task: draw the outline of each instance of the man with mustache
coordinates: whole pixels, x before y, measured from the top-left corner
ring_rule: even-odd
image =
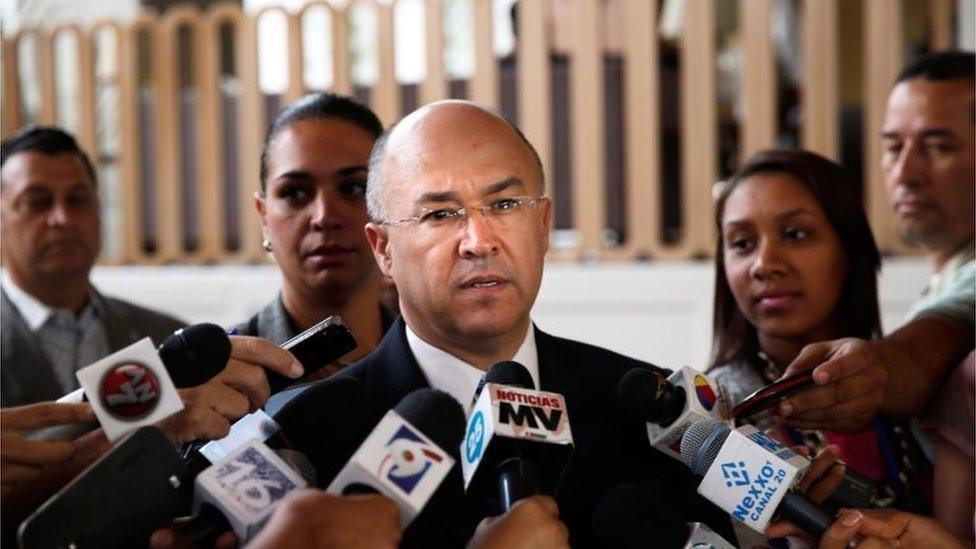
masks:
[[[783,376],[815,368],[813,376],[819,386],[782,402],[779,412],[793,427],[857,429],[878,412],[901,418],[917,416],[924,412],[952,368],[973,349],[975,265],[974,260],[974,178],[974,149],[976,145],[974,70],[975,59],[973,52],[935,52],[905,67],[890,93],[882,133],[884,147],[881,162],[889,198],[903,239],[925,250],[933,273],[929,286],[910,311],[908,324],[884,338],[869,342],[851,338],[808,345]]]
[[[365,231],[381,271],[397,284],[401,314],[373,354],[336,375],[358,378],[370,395],[378,417],[412,390],[428,386],[447,392],[467,407],[484,372],[498,361],[511,360],[524,364],[538,389],[564,394],[575,447],[565,472],[553,461],[539,462],[541,491],[555,495],[554,502],[534,500],[537,505],[555,503],[572,545],[589,547],[597,543],[591,527],[594,507],[607,490],[621,483],[649,484],[663,504],[678,510],[685,521],[707,521],[731,539],[728,519],[695,493],[695,485],[686,467],[650,448],[644,423],[617,408],[615,393],[619,380],[629,368],[654,366],[592,346],[551,336],[534,326],[529,315],[540,287],[549,239],[551,203],[544,193],[544,176],[539,156],[516,127],[498,115],[465,101],[441,101],[422,107],[399,122],[376,142],[370,160],[367,188],[368,223]],[[404,546],[448,547],[465,545],[491,510],[478,499],[464,496],[459,467],[455,467],[438,494],[404,534]],[[511,512],[498,521],[483,524],[501,524],[518,518]],[[530,522],[519,528],[530,532],[541,525]]]
[[[4,408],[55,399],[78,387],[75,371],[148,335],[157,343],[185,324],[177,319],[119,300],[103,296],[89,283],[89,274],[101,246],[99,201],[94,168],[73,137],[58,128],[28,127],[3,141],[0,165],[0,240],[2,244],[4,272],[2,278],[2,369],[0,405]]]

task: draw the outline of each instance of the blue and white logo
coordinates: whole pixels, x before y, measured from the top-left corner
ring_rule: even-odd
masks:
[[[776,453],[784,448],[782,444],[768,436],[767,434],[761,431],[756,431],[749,434],[748,438],[754,442],[772,453]]]
[[[728,462],[721,464],[721,469],[723,477],[726,481],[726,487],[739,486],[746,486],[750,484],[750,480],[749,475],[746,469],[746,465],[744,461]]]
[[[474,463],[482,456],[485,435],[484,418],[483,412],[479,411],[474,414],[469,422],[465,440],[465,458],[470,465]]]
[[[404,492],[408,496],[428,471],[437,463],[443,462],[446,456],[438,448],[427,443],[416,433],[406,425],[401,425],[385,446],[388,452],[379,463],[378,476],[384,477]]]

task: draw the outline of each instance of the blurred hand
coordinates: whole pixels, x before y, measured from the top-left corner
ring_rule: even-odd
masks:
[[[778,416],[793,427],[805,429],[826,429],[850,431],[862,428],[879,412],[884,402],[888,379],[888,371],[880,353],[868,342],[853,337],[806,345],[783,373],[783,378],[813,369],[813,379],[816,385],[781,402],[778,409]]]
[[[568,548],[568,529],[558,518],[558,506],[554,499],[548,496],[537,495],[517,501],[510,510],[501,516],[487,518],[482,521],[468,545],[468,549],[515,548]]]
[[[822,503],[840,484],[844,475],[845,467],[843,463],[838,461],[839,455],[839,448],[834,445],[829,445],[818,453],[796,488],[814,502]],[[795,535],[807,537],[809,535],[790,521],[778,521],[769,525],[765,533],[766,538],[774,538]],[[799,453],[806,454],[806,449],[795,448]]]
[[[266,339],[244,336],[230,336],[232,347],[231,356],[224,370],[200,386],[178,390],[185,406],[182,411],[161,421],[157,425],[174,444],[182,444],[194,440],[218,439],[228,435],[232,423],[249,412],[263,407],[270,395],[270,389],[267,381],[266,368],[293,378],[301,377],[303,369],[292,354]]]
[[[375,494],[358,496],[335,496],[319,490],[307,489],[297,493],[281,504],[261,533],[246,546],[251,549],[262,549],[303,547],[308,548],[397,548],[400,538],[399,510],[393,502],[382,496]]]
[[[250,412],[260,408],[265,404],[270,395],[270,391],[265,370],[271,370],[293,379],[299,379],[304,373],[303,367],[289,351],[282,349],[272,341],[262,338],[246,336],[230,336],[231,344],[231,356],[224,370],[207,383],[221,383],[243,394],[248,398]]]
[[[895,510],[865,510],[842,510],[838,518],[825,533],[819,545],[820,549],[845,549],[850,546],[866,549],[895,547],[927,549],[932,548],[961,548],[965,546],[932,518]]]
[[[70,459],[75,453],[75,445],[70,441],[37,441],[27,440],[22,437],[23,432],[39,428],[74,422],[90,422],[95,420],[95,415],[88,403],[68,403],[42,402],[24,406],[0,409],[0,481],[3,495],[7,495],[20,484],[35,479],[43,474],[46,467],[62,464]]]

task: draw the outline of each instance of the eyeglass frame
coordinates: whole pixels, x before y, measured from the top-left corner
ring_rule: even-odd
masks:
[[[449,219],[441,220],[440,222],[434,221],[431,227],[444,226],[449,226],[455,217],[460,217],[465,224],[470,217],[469,211],[474,210],[480,211],[485,219],[489,219],[494,205],[483,205],[481,206],[462,206],[453,211],[454,216]],[[451,208],[421,208],[420,214],[392,221],[380,221],[379,224],[388,226],[397,225],[421,225],[427,215],[442,210],[447,210]],[[506,200],[514,200],[519,202],[518,206],[512,213],[516,212],[523,206],[535,207],[544,202],[551,200],[550,197],[544,195],[534,196],[524,195],[500,198],[495,202]],[[509,210],[498,210],[504,215]]]

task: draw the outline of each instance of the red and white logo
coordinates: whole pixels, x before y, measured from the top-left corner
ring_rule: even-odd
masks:
[[[154,410],[160,401],[160,385],[156,376],[150,368],[141,363],[129,361],[118,364],[108,369],[102,379],[99,391],[103,405],[112,416],[124,420],[135,420],[146,416]]]

